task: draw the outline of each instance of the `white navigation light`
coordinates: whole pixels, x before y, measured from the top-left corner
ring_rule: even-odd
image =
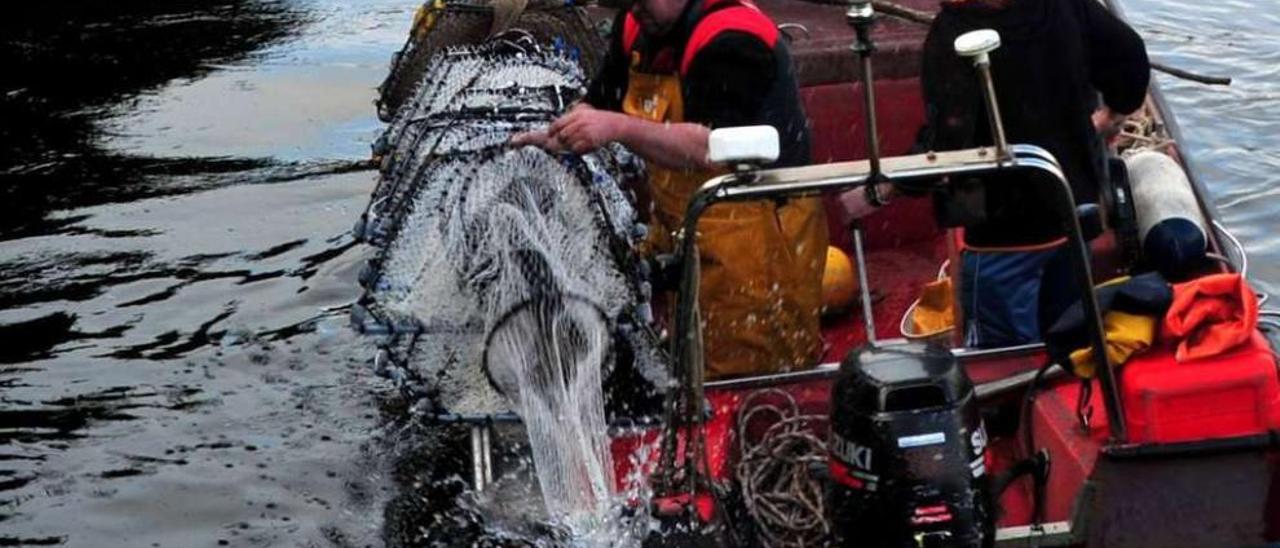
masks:
[[[744,164],[767,165],[777,160],[780,148],[778,131],[773,127],[768,125],[723,128],[711,131],[708,144],[710,162],[737,165]]]
[[[989,53],[1000,47],[1001,43],[1000,35],[997,31],[989,29],[970,31],[958,37],[954,43],[954,49],[960,56],[974,58],[975,64],[989,64]]]

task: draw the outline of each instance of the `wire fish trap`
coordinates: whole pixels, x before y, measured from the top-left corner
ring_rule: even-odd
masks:
[[[655,386],[666,369],[656,338],[648,327],[652,319],[644,265],[633,250],[645,234],[624,183],[643,174],[643,165],[624,148],[614,145],[585,156],[559,157],[533,147],[511,149],[506,143],[515,132],[545,127],[584,92],[581,68],[561,53],[524,35],[474,46],[449,49],[433,58],[416,95],[401,109],[376,146],[384,157],[381,176],[356,232],[359,238],[379,249],[359,277],[365,293],[351,315],[356,328],[382,337],[377,365],[425,405],[418,406],[423,413],[498,414],[510,410],[507,401],[493,389],[482,364],[487,342],[500,320],[554,294],[597,308],[611,335],[609,361],[621,356]]]
[[[541,47],[528,35],[510,35],[480,46],[452,48],[433,58],[417,94],[404,108],[374,145],[374,155],[381,158],[382,177],[374,192],[360,236],[371,243],[381,245],[393,227],[385,224],[404,208],[408,184],[419,179],[422,171],[440,158],[502,146],[512,133],[543,125],[581,96],[584,84],[581,69],[558,52]]]
[[[390,121],[407,101],[420,95],[415,90],[429,71],[436,53],[452,47],[479,44],[507,30],[518,29],[542,42],[555,44],[571,62],[580,63],[586,74],[593,74],[600,64],[606,43],[587,13],[574,2],[559,0],[428,0],[419,9],[409,36],[401,50],[393,55],[389,75],[379,88],[378,113],[382,121]]]

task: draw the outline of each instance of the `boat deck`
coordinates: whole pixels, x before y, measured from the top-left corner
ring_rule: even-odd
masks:
[[[809,32],[787,30],[792,39],[790,46],[802,87],[854,81],[859,77],[858,61],[848,50],[855,39],[854,31],[847,23],[844,14],[848,7],[843,5],[791,0],[760,0],[755,3],[781,26],[801,25]],[[877,47],[874,68],[877,78],[889,79],[914,78],[919,70],[919,52],[928,28],[922,24],[882,14],[871,32]],[[937,10],[938,2],[934,0],[898,0],[897,3],[905,7],[931,13]]]

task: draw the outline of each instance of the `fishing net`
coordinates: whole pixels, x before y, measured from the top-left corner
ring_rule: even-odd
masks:
[[[519,394],[497,392],[481,360],[499,322],[529,322],[513,312],[550,296],[597,308],[600,319],[593,336],[608,335],[607,356],[584,357],[604,362],[602,370],[574,378],[600,383],[620,355],[651,384],[661,383],[664,366],[651,329],[643,264],[633,251],[644,231],[626,188],[628,179],[643,176],[640,162],[616,144],[585,156],[559,157],[533,147],[514,149],[506,145],[512,133],[544,127],[583,93],[582,70],[559,50],[539,46],[529,35],[508,35],[480,45],[448,49],[432,58],[415,95],[407,101],[374,148],[382,159],[381,176],[357,231],[358,237],[380,249],[360,277],[366,291],[352,317],[359,328],[385,337],[378,364],[421,401],[419,411],[430,414],[492,415],[512,411]]]
[[[553,292],[543,297],[525,301],[500,320],[491,332],[485,352],[486,369],[495,383],[517,402],[524,425],[533,444],[535,462],[548,512],[552,516],[601,516],[607,512],[614,486],[612,456],[609,450],[600,386],[603,379],[600,368],[590,366],[607,359],[610,349],[607,318],[591,300]],[[594,523],[576,524],[579,530],[593,529]]]
[[[524,423],[548,516],[576,533],[612,535],[616,527],[613,465],[608,443],[605,392],[610,374],[624,366],[652,387],[663,386],[664,363],[652,331],[644,266],[633,251],[644,232],[626,190],[628,179],[644,176],[636,158],[616,144],[584,156],[555,156],[535,147],[511,148],[507,143],[515,132],[543,129],[583,94],[582,69],[560,49],[543,47],[529,34],[507,34],[480,45],[451,48],[431,57],[416,93],[406,101],[373,149],[382,158],[381,175],[356,231],[359,238],[379,249],[360,277],[366,291],[352,311],[357,328],[383,337],[377,367],[400,383],[418,416],[438,421],[465,416],[481,421],[514,411]]]
[[[415,92],[424,75],[431,72],[435,54],[451,47],[478,44],[503,31],[514,29],[522,30],[541,42],[555,44],[571,61],[580,62],[585,74],[593,74],[602,61],[606,43],[585,10],[571,2],[548,0],[428,0],[419,10],[409,37],[402,49],[393,56],[389,75],[379,88],[378,113],[385,122],[391,120],[404,103],[421,94]]]

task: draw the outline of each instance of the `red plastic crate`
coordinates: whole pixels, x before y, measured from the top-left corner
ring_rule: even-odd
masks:
[[[1177,362],[1172,348],[1158,348],[1136,357],[1121,367],[1120,384],[1131,443],[1172,443],[1260,434],[1280,426],[1280,376],[1270,345],[1261,334],[1255,333],[1251,340],[1239,348],[1220,356],[1181,363]]]

